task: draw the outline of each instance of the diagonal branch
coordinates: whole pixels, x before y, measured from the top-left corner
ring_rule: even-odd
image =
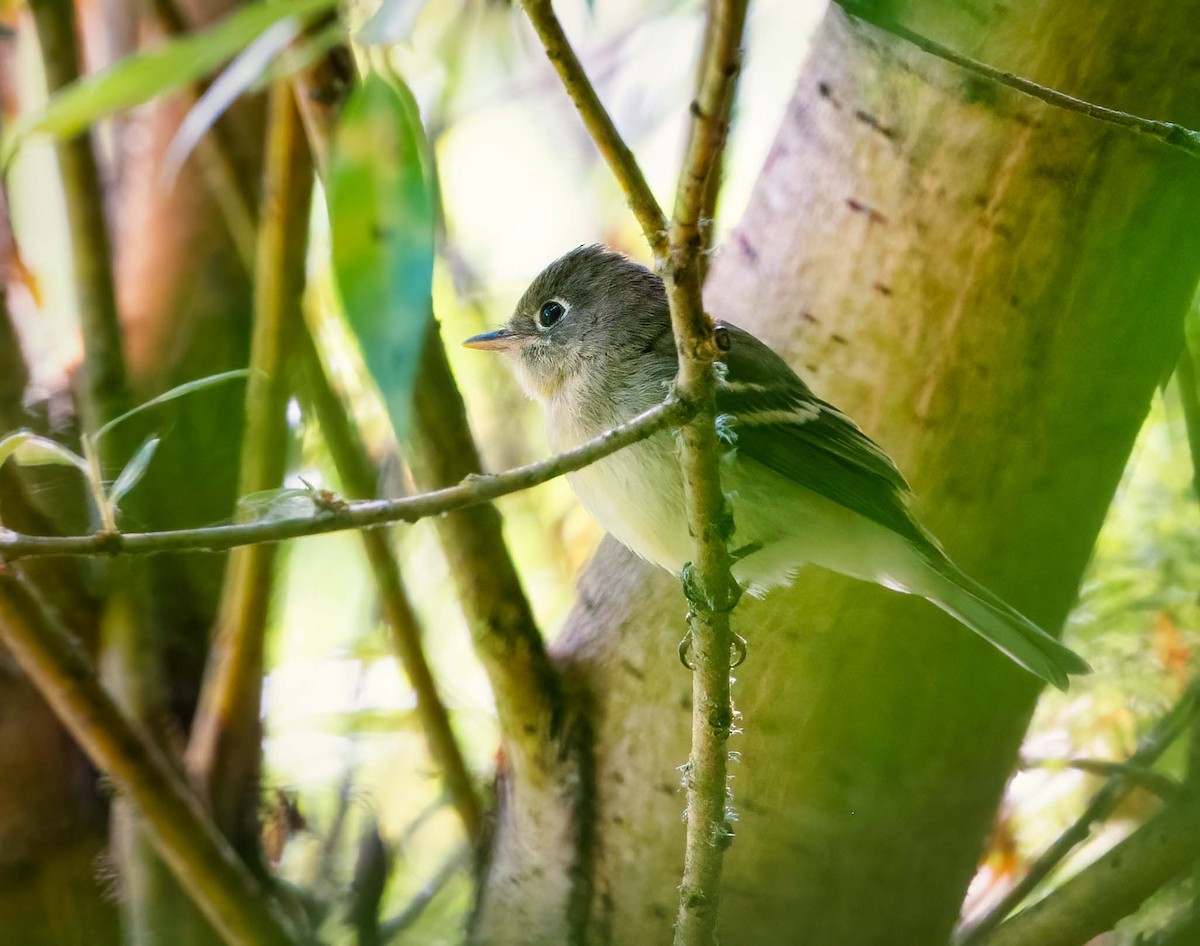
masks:
[[[416,698],[418,714],[433,758],[437,764],[469,841],[480,838],[483,822],[483,809],[422,647],[420,631],[386,530],[363,530],[361,536],[379,591],[381,605],[396,651]],[[304,331],[298,334],[299,360],[305,374],[307,392],[312,401],[324,439],[344,488],[353,497],[370,497],[376,494],[377,473],[368,453],[331,384],[310,332]]]
[[[563,694],[504,538],[499,510],[490,504],[471,511],[460,510],[434,521],[477,655],[490,681],[506,751],[520,755],[523,764],[543,768],[563,711]],[[414,391],[414,405],[406,458],[418,487],[428,489],[459,480],[469,483],[483,468],[467,419],[465,404],[453,376],[440,335],[438,323],[431,319],[426,333]]]
[[[362,501],[322,507],[313,515],[196,528],[139,533],[117,532],[80,536],[45,536],[25,535],[0,528],[0,563],[36,556],[144,554],[172,551],[220,551],[241,546],[403,522],[410,523],[483,503],[547,482],[565,473],[574,472],[665,429],[685,422],[694,412],[690,405],[673,397],[630,420],[562,454],[496,474],[469,475],[457,485],[398,499]]]
[[[982,918],[962,933],[958,940],[959,946],[982,946],[989,936],[1062,862],[1075,848],[1089,837],[1093,826],[1109,817],[1136,784],[1121,774],[1117,774],[1098,790],[1076,821],[1053,842],[1030,866],[1024,875],[1002,899]],[[1180,735],[1191,719],[1200,696],[1200,680],[1192,682],[1181,697],[1140,740],[1137,748],[1127,761],[1128,765],[1143,769],[1151,766]]]
[[[1083,946],[1138,908],[1149,897],[1200,859],[1200,802],[1191,797],[1168,807],[1045,898],[1002,924],[980,942],[980,946]]]
[[[522,5],[562,83],[578,110],[586,128],[616,178],[639,224],[656,260],[660,262],[667,256],[667,221],[630,149],[621,137],[572,48],[552,7],[551,0],[522,0]]]
[[[835,0],[847,14],[911,44],[925,52],[958,66],[969,72],[1042,101],[1055,107],[1085,115],[1091,118],[1133,131],[1194,156],[1200,156],[1200,133],[1176,123],[1152,120],[1082,100],[965,56],[928,38],[877,12],[877,6],[860,0]]]
[[[148,832],[161,857],[213,925],[231,943],[259,946],[290,946],[302,940],[277,902],[243,865],[207,815],[185,781],[144,733],[125,717],[104,690],[88,657],[22,578],[0,566],[0,639],[97,767],[127,793],[142,815]]]

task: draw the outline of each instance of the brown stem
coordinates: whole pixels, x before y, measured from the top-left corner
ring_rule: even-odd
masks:
[[[305,259],[313,167],[289,83],[277,82],[272,91],[266,163],[267,169],[256,260],[255,311],[239,488],[243,495],[279,487],[284,478],[287,446],[286,403],[291,390],[287,375],[291,341],[303,330],[301,299],[305,282]],[[252,545],[239,550],[229,559],[216,636],[188,750],[188,768],[209,795],[216,821],[243,853],[257,850],[257,788],[261,760],[260,713],[263,649],[276,545]]]
[[[590,135],[618,181],[657,261],[665,259],[667,252],[667,221],[630,149],[621,137],[585,72],[566,36],[549,0],[522,0],[522,6],[535,29],[549,58],[577,109]]]
[[[492,504],[437,518],[436,527],[476,650],[492,687],[505,746],[534,767],[543,764],[563,709],[561,690],[503,536],[500,513]],[[455,382],[441,340],[438,323],[431,319],[424,343],[415,387],[410,449],[406,452],[414,479],[423,490],[478,477],[483,467],[470,429],[462,396]]]
[[[701,300],[705,215],[715,202],[716,186],[709,183],[717,171],[726,139],[733,89],[740,67],[740,47],[747,6],[746,0],[709,0],[705,33],[705,47],[698,92],[691,105],[692,119],[669,232],[669,257],[664,274],[680,365],[677,383],[680,396],[699,407],[697,415],[683,432],[681,455],[688,519],[696,548],[688,591],[693,660],[692,750],[687,767],[687,836],[675,939],[677,946],[715,945],[724,852],[732,838],[727,781],[727,746],[733,714],[730,686],[730,655],[733,636],[728,615],[740,594],[731,576],[728,543],[734,527],[720,482],[720,448],[715,429],[715,376],[712,363],[720,357],[720,345]]]
[[[365,530],[360,533],[379,590],[380,598],[394,647],[415,694],[418,714],[430,749],[469,840],[479,839],[483,820],[482,806],[423,650],[419,625],[404,585],[398,563],[385,530]],[[299,361],[305,372],[307,392],[311,398],[324,438],[345,491],[354,499],[376,496],[377,471],[326,372],[310,332],[304,331],[297,336]]]
[[[159,854],[215,928],[231,943],[259,946],[290,946],[302,940],[278,904],[244,866],[206,814],[181,775],[143,732],[124,716],[101,686],[94,668],[77,640],[73,639],[22,579],[8,569],[0,569],[0,639],[97,767],[133,800]]]

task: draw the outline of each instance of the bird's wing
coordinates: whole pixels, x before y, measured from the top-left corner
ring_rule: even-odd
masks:
[[[839,410],[816,397],[784,361],[750,333],[723,322],[718,322],[730,335],[731,345],[723,360],[726,370],[717,390],[717,412],[730,417],[739,457],[751,459],[799,485],[887,527],[925,550],[937,547],[933,539],[915,521],[908,507],[909,486],[888,455]]]

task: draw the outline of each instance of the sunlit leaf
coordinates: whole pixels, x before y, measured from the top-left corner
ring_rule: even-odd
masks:
[[[306,18],[332,8],[337,0],[262,0],[241,7],[208,29],[165,40],[121,59],[109,68],[71,84],[54,95],[42,110],[24,117],[13,124],[0,144],[0,161],[7,164],[21,139],[36,131],[66,138],[79,133],[99,119],[148,101],[206,75],[234,56],[272,25],[288,17]]]
[[[423,163],[425,141],[416,105],[407,89],[370,74],[347,102],[336,136],[331,162],[329,196],[333,263],[337,284],[349,323],[357,337],[369,369],[384,396],[392,423],[399,433],[405,429],[424,331],[430,316],[434,221],[433,207]]]
[[[250,43],[209,86],[180,124],[163,158],[162,177],[168,186],[173,182],[188,156],[221,115],[242,95],[246,92],[298,35],[302,26],[297,18],[292,17],[273,24]]]
[[[19,430],[0,439],[0,466],[11,457],[18,463],[25,466],[62,465],[74,466],[87,475],[87,465],[84,459],[61,444],[26,430]]]
[[[2,466],[9,457],[13,455],[20,446],[34,436],[32,432],[25,429],[20,429],[0,439],[0,466]]]
[[[94,436],[97,441],[117,425],[142,412],[180,397],[187,395],[234,380],[243,379],[249,376],[249,369],[235,369],[183,383],[128,411],[111,420],[100,428]]]
[[[110,505],[115,507],[118,502],[141,480],[160,441],[160,437],[152,435],[145,440],[137,451],[123,469],[109,492],[107,499]]]
[[[354,37],[362,45],[392,45],[405,42],[409,39],[418,16],[426,4],[426,0],[383,0],[375,13],[362,27]]]

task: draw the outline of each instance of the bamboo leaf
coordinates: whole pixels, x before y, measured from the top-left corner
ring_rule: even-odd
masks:
[[[347,103],[336,136],[332,155],[329,194],[333,267],[346,316],[358,339],[368,367],[384,397],[390,418],[398,433],[406,427],[419,356],[431,308],[434,220],[433,205],[423,162],[426,144],[415,100],[401,83],[392,84],[379,75],[369,74]]]
[[[282,20],[269,27],[244,48],[211,84],[182,121],[163,158],[162,178],[168,186],[173,183],[188,156],[224,112],[255,83],[277,57],[287,48],[300,32],[301,24],[295,17]]]
[[[16,462],[24,466],[63,465],[73,466],[82,471],[86,477],[88,471],[85,460],[66,447],[50,439],[36,435],[27,430],[20,430],[0,440],[0,465],[10,457]]]
[[[51,97],[44,108],[13,123],[0,144],[0,163],[7,164],[23,138],[34,133],[44,133],[66,138],[78,134],[99,119],[151,100],[208,74],[235,55],[274,24],[288,17],[307,18],[334,7],[336,0],[262,0],[241,7],[208,29],[169,39],[125,57],[107,69],[73,83]]]
[[[248,369],[236,369],[197,379],[179,385],[132,409],[111,420],[100,428],[93,437],[97,442],[117,425],[142,412],[180,397],[187,395],[234,380],[246,378],[249,374]]]
[[[26,442],[33,436],[32,432],[25,429],[20,429],[0,439],[0,467],[4,464],[9,457],[13,455],[20,445]]]
[[[130,460],[125,466],[110,490],[107,499],[109,506],[115,508],[118,503],[142,478],[160,442],[160,437],[151,434],[142,444]]]

